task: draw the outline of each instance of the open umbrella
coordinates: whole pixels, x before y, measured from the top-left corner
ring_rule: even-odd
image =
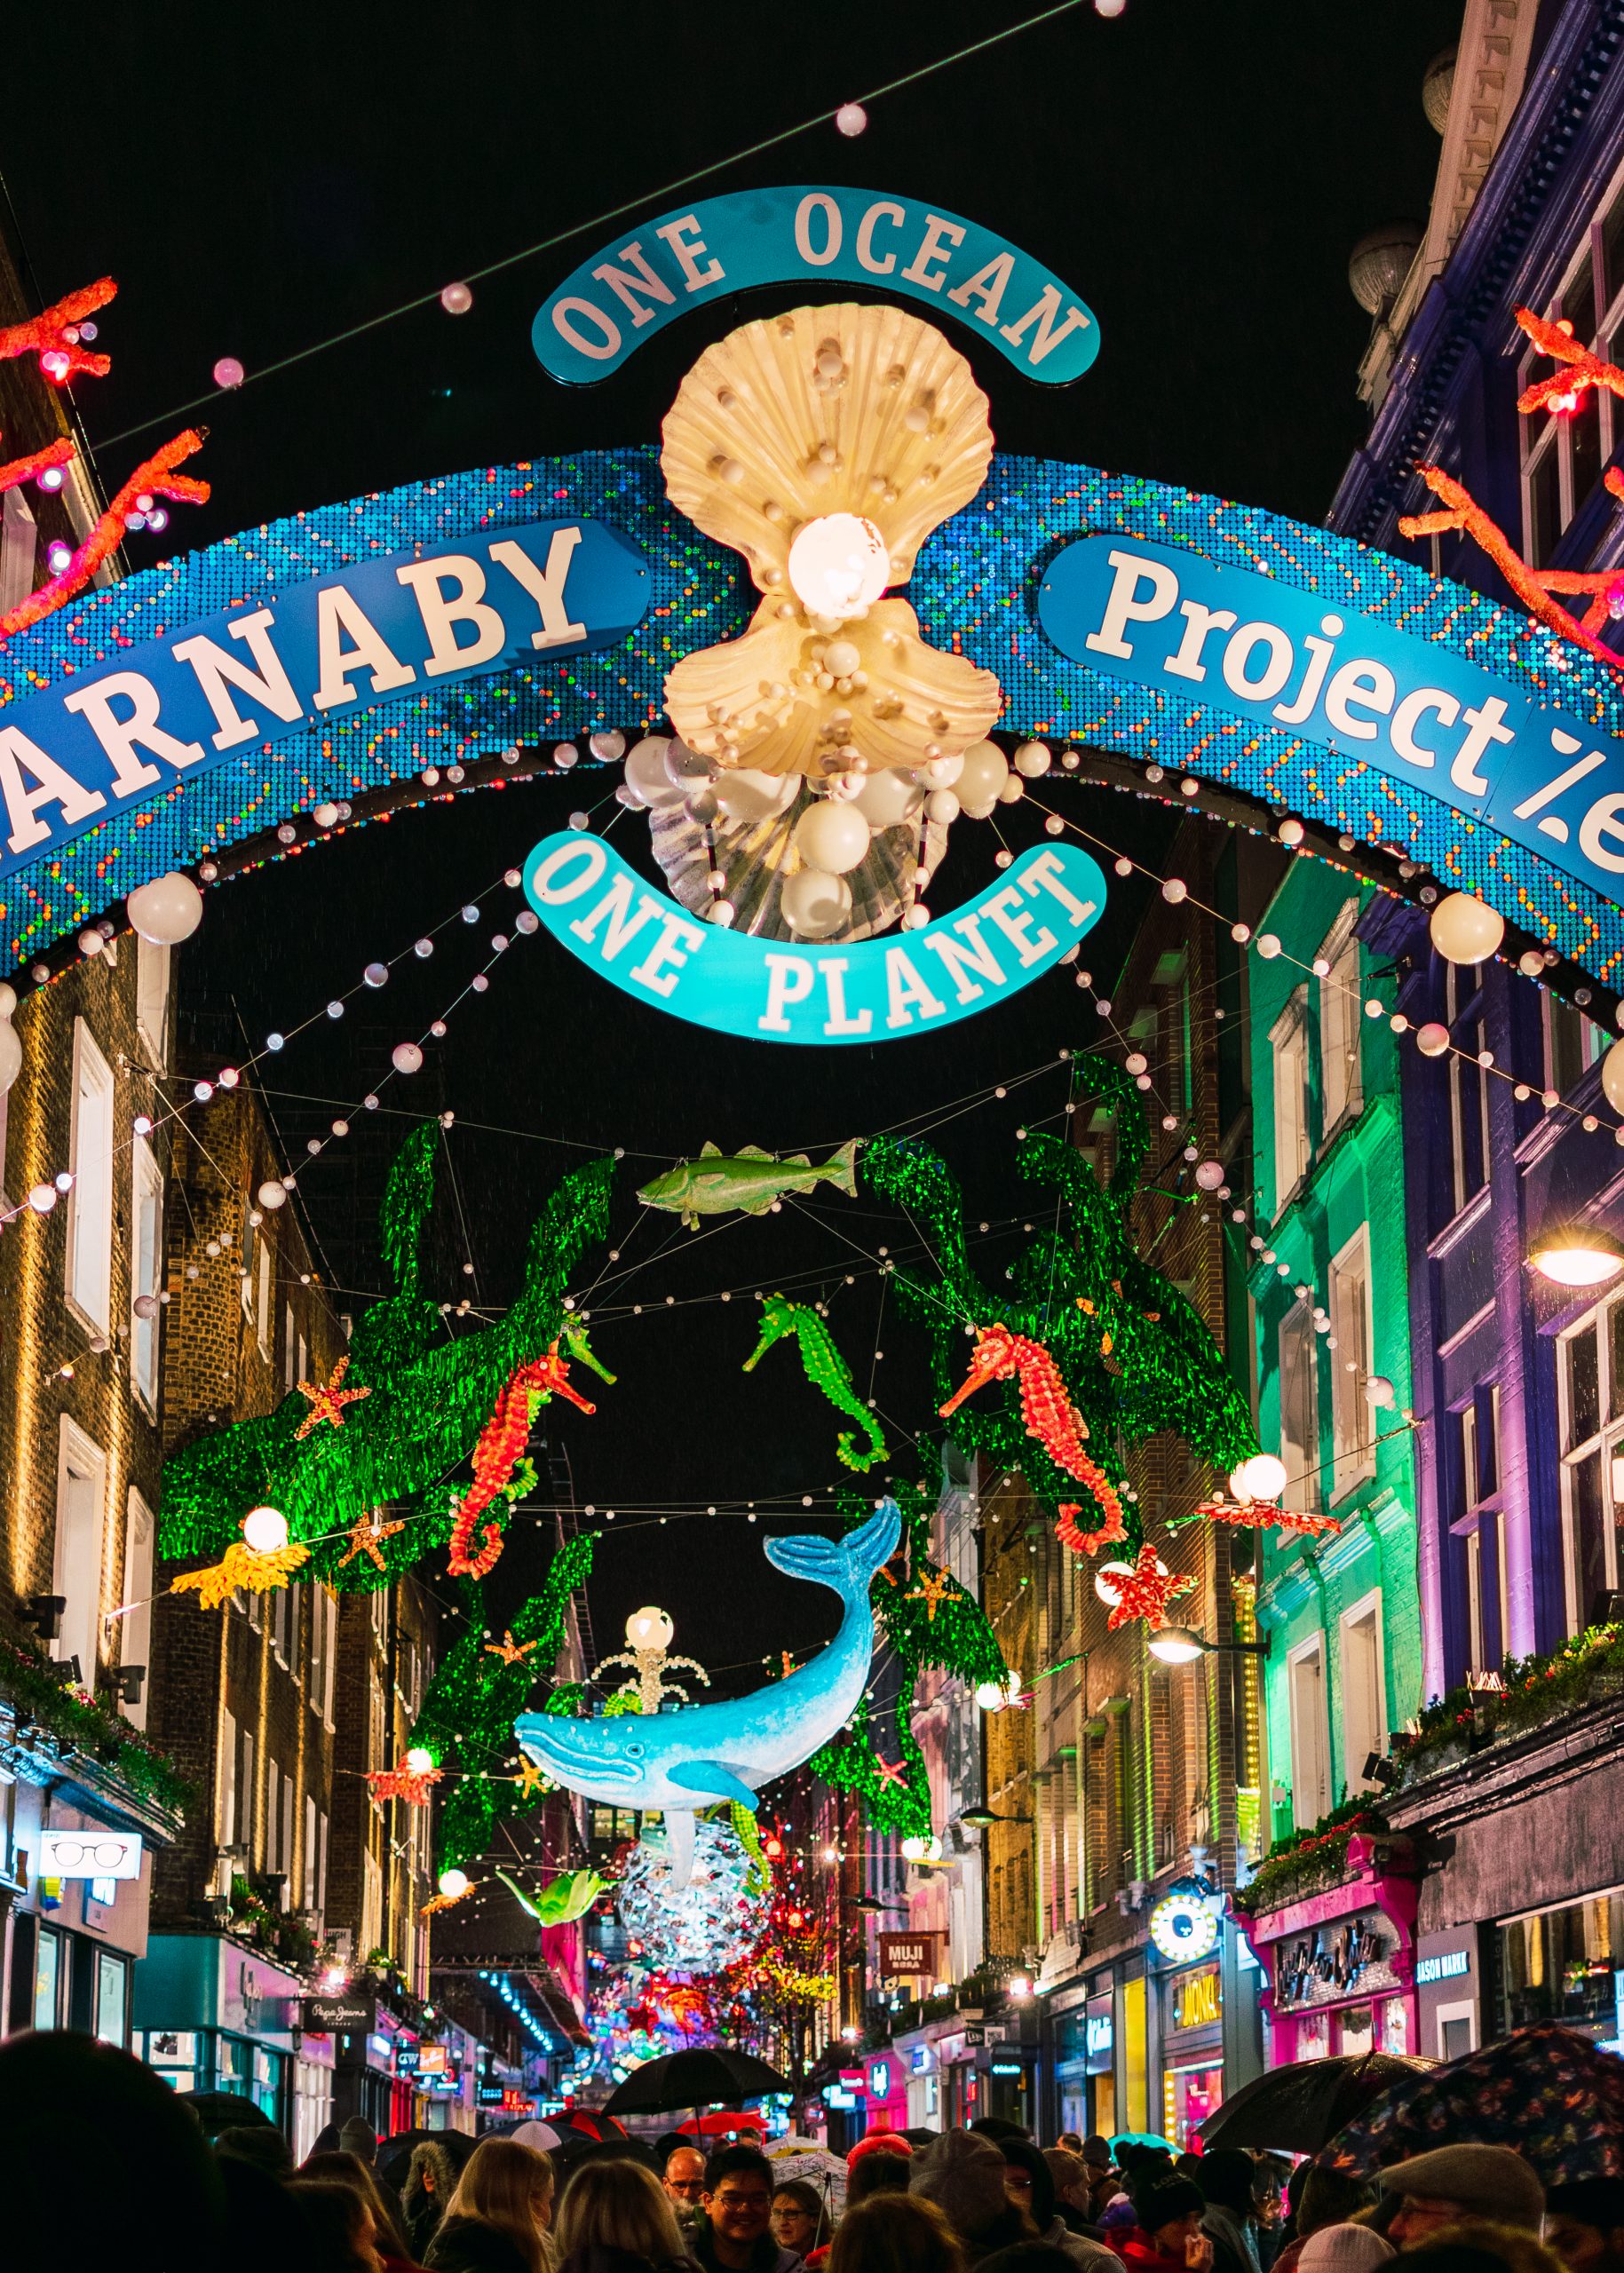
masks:
[[[263,2126],[273,2127],[270,2117],[248,2095],[219,2090],[210,2090],[178,2095],[183,2104],[190,2108],[210,2140],[224,2129],[239,2126]]]
[[[1319,2158],[1319,2166],[1361,2176],[1440,2145],[1470,2142],[1510,2145],[1525,2157],[1547,2187],[1588,2176],[1624,2177],[1624,2062],[1560,2023],[1541,2021],[1462,2058],[1395,2085],[1327,2145]]]
[[[1314,2154],[1390,2088],[1431,2071],[1434,2062],[1374,2051],[1292,2063],[1266,2071],[1228,2098],[1200,2126],[1203,2149],[1276,2149],[1299,2154]]]
[[[747,2129],[757,2134],[764,2129],[764,2119],[758,2113],[720,2110],[707,2114],[692,2116],[677,2127],[682,2133],[707,2136],[723,2136]]]
[[[815,2140],[792,2134],[774,2142],[767,2150],[775,2185],[791,2178],[812,2183],[829,2207],[832,2216],[837,2217],[844,2209],[847,2167],[845,2162]]]
[[[447,2129],[420,2127],[396,2134],[380,2142],[377,2161],[378,2174],[399,2190],[404,2186],[408,2173],[411,2152],[419,2142],[432,2140],[445,2148],[458,2172],[471,2153],[477,2142],[472,2136]]]
[[[790,2082],[775,2070],[749,2055],[721,2048],[683,2050],[642,2063],[605,2103],[603,2113],[616,2116],[697,2109],[726,2102],[792,2091]]]

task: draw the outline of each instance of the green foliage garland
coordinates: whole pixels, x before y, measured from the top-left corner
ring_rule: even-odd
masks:
[[[527,1600],[510,1623],[513,1643],[525,1652],[509,1663],[488,1645],[480,1582],[463,1584],[468,1629],[440,1665],[424,1698],[410,1734],[410,1746],[425,1747],[448,1775],[449,1794],[440,1826],[440,1866],[466,1866],[486,1850],[497,1821],[528,1810],[535,1803],[513,1778],[514,1721],[528,1708],[537,1684],[549,1679],[561,1646],[570,1594],[590,1575],[594,1541],[589,1534],[565,1542],[554,1555],[541,1592]],[[583,1693],[578,1685],[558,1685],[545,1697],[539,1709],[551,1713],[574,1712]]]
[[[926,1231],[935,1251],[935,1279],[899,1268],[895,1279],[903,1311],[927,1328],[938,1403],[946,1403],[965,1380],[973,1329],[1000,1322],[1048,1349],[1090,1432],[1090,1453],[1120,1490],[1125,1480],[1125,1446],[1168,1430],[1180,1433],[1195,1453],[1227,1474],[1258,1449],[1252,1416],[1205,1324],[1184,1294],[1137,1255],[1128,1220],[1149,1143],[1143,1100],[1123,1069],[1099,1057],[1078,1055],[1073,1088],[1112,1101],[1117,1155],[1109,1184],[1102,1185],[1084,1156],[1068,1141],[1042,1132],[1026,1136],[1017,1148],[1019,1172],[1057,1192],[1065,1226],[1034,1236],[1010,1269],[1008,1290],[996,1293],[982,1282],[968,1258],[962,1195],[945,1161],[927,1145],[881,1136],[865,1145],[861,1167],[867,1184]],[[997,1382],[959,1407],[952,1422],[955,1438],[1004,1470],[1021,1473],[1051,1513],[1080,1497],[1078,1485],[1025,1430],[1018,1381]],[[1132,1549],[1141,1543],[1129,1502]]]
[[[912,1731],[911,1716],[918,1675],[929,1667],[956,1675],[970,1685],[1009,1680],[1009,1667],[979,1603],[928,1556],[934,1499],[923,1486],[892,1480],[889,1485],[904,1518],[899,1555],[874,1580],[870,1596],[886,1642],[899,1659],[899,1677],[894,1723],[883,1755],[907,1771],[901,1783],[882,1773],[867,1697],[860,1701],[851,1725],[816,1753],[809,1765],[824,1781],[860,1796],[867,1820],[878,1829],[928,1838],[932,1827],[925,1762]],[[839,1494],[838,1509],[849,1531],[870,1518],[873,1504],[854,1489]]]
[[[114,1771],[134,1794],[166,1810],[182,1814],[196,1799],[195,1788],[144,1734],[107,1703],[64,1686],[44,1651],[0,1636],[0,1699],[36,1723],[66,1750],[78,1749]]]
[[[440,1509],[378,1542],[382,1571],[368,1553],[353,1554],[350,1532],[373,1510],[404,1507],[466,1461],[505,1383],[519,1366],[543,1356],[565,1327],[564,1296],[572,1271],[590,1241],[606,1237],[612,1160],[597,1161],[569,1174],[549,1197],[532,1231],[522,1292],[504,1317],[473,1333],[450,1339],[438,1307],[419,1287],[420,1253],[432,1190],[436,1122],[414,1132],[392,1167],[380,1216],[381,1245],[397,1291],[363,1313],[353,1335],[345,1387],[367,1389],[368,1397],[344,1408],[343,1426],[321,1423],[301,1440],[295,1434],[311,1407],[297,1390],[269,1415],[237,1422],[203,1437],[172,1458],[165,1471],[160,1544],[165,1556],[218,1555],[237,1539],[242,1515],[257,1502],[273,1505],[287,1517],[292,1539],[312,1545],[311,1573],[341,1588],[372,1589],[398,1575],[449,1532]]]

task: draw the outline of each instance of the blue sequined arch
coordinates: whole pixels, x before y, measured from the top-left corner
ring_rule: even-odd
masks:
[[[737,558],[701,535],[666,500],[654,447],[629,447],[479,470],[300,512],[89,594],[0,649],[0,706],[203,617],[368,557],[518,520],[579,513],[617,524],[648,553],[654,592],[646,621],[618,647],[371,704],[257,750],[238,751],[195,781],[181,778],[9,878],[0,889],[0,934],[15,964],[41,953],[149,877],[226,849],[323,800],[345,798],[520,744],[581,737],[601,725],[638,732],[662,716],[664,675],[676,657],[741,631],[757,598]],[[1378,836],[1449,883],[1480,891],[1513,923],[1617,986],[1624,982],[1624,910],[1527,851],[1354,755],[1101,675],[1060,654],[1036,627],[1034,601],[1042,567],[1063,543],[1093,530],[1170,543],[1324,595],[1328,604],[1438,642],[1610,733],[1624,734],[1624,705],[1608,673],[1521,614],[1473,590],[1334,535],[1203,494],[1059,462],[999,455],[982,493],[927,542],[907,592],[929,638],[994,669],[1006,691],[1002,728],[1073,739],[1228,785],[1363,839]]]

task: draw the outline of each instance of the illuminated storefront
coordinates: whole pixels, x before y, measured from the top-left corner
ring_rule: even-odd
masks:
[[[1161,2132],[1181,2150],[1190,2147],[1200,2123],[1218,2107],[1224,2096],[1224,2008],[1221,1961],[1216,1957],[1164,1976],[1161,1984],[1163,2050]]]
[[[1262,2003],[1270,2024],[1269,2065],[1374,2050],[1407,2055],[1418,2050],[1415,2004],[1414,1928],[1419,1894],[1410,1841],[1359,1834],[1348,1843],[1349,1879],[1252,1921],[1248,1936],[1269,1979]]]

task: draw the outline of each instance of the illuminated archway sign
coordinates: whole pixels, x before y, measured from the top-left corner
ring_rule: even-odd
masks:
[[[614,727],[632,735],[659,723],[673,661],[743,630],[754,601],[737,556],[706,540],[669,504],[652,447],[627,447],[479,470],[292,516],[86,595],[0,648],[0,939],[22,965],[153,876],[247,846],[275,855],[277,826],[391,785],[396,801],[454,787],[463,767]],[[907,589],[926,640],[994,670],[1005,694],[1000,733],[1077,741],[1240,792],[1341,834],[1350,867],[1371,841],[1494,906],[1512,925],[1618,986],[1624,971],[1624,701],[1619,677],[1509,606],[1324,531],[1171,486],[1053,461],[997,456],[981,495],[928,538]],[[792,188],[706,202],[616,240],[547,303],[598,296],[622,332],[617,353],[705,297],[780,278],[808,300],[844,273],[925,302],[1039,379],[1076,376],[1094,353],[1097,329],[1065,289],[1016,250],[921,202],[860,190]],[[790,1039],[846,1040],[828,972],[844,957],[847,1016],[869,1010],[875,1035],[920,1030],[852,988],[894,948],[924,974],[971,922],[1001,961],[985,1002],[1032,974],[989,912],[994,893],[915,934],[831,949],[706,933],[665,1007],[759,1034],[774,968]],[[616,984],[634,967],[632,944],[596,963]],[[571,913],[557,936],[592,962]],[[946,1022],[974,1007],[935,988]],[[690,918],[655,893],[665,928]]]
[[[947,1026],[1013,993],[1073,953],[1103,911],[1106,885],[1096,861],[1073,845],[1052,844],[1025,853],[998,883],[951,916],[893,938],[823,947],[753,939],[699,922],[650,886],[597,836],[565,830],[538,844],[522,871],[527,898],[553,937],[597,973],[634,998],[716,1031],[755,1040],[811,1044],[870,1043]]]

